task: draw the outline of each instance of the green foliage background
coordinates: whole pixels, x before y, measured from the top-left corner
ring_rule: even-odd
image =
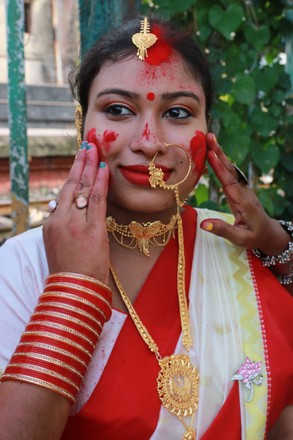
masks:
[[[293,5],[291,0],[219,0],[215,1],[207,0],[143,0],[144,13],[155,12],[166,18],[171,18],[192,31],[196,39],[207,54],[213,75],[215,90],[215,102],[212,113],[212,125],[211,130],[215,132],[225,152],[248,176],[251,184],[268,213],[275,218],[293,219],[293,107],[292,87],[289,75],[285,71],[285,67],[281,62],[281,54],[285,52],[286,37],[293,36],[293,23],[289,17],[293,17]],[[191,203],[220,210],[229,210],[222,194],[220,186],[210,169],[209,185],[200,182],[191,199]],[[264,182],[262,176],[270,176],[271,182]]]

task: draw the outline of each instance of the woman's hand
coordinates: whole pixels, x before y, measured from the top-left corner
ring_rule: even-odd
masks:
[[[238,180],[238,175],[234,166],[226,157],[213,134],[208,132],[207,137],[207,145],[208,149],[207,158],[217,177],[222,184],[223,190],[231,210],[235,218],[235,223],[231,225],[221,220],[215,219],[207,219],[202,222],[201,228],[231,241],[233,244],[247,248],[257,248],[267,255],[276,255],[284,251],[288,246],[290,237],[277,221],[268,216],[251,188],[243,182]]]
[[[109,249],[108,238],[105,220],[106,214],[106,201],[108,186],[108,167],[105,163],[99,164],[98,152],[95,146],[83,143],[84,148],[79,150],[67,179],[58,197],[58,205],[55,211],[49,217],[43,228],[43,235],[49,269],[49,273],[65,271],[80,273],[94,277],[105,283],[109,282]],[[81,209],[76,206],[75,200],[78,195],[83,195],[88,201],[87,206]]]

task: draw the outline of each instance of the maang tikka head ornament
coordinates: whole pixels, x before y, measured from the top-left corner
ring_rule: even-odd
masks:
[[[156,35],[150,33],[150,25],[148,20],[149,19],[145,17],[141,22],[141,29],[139,33],[135,33],[132,37],[132,41],[134,45],[138,48],[137,53],[138,58],[141,60],[146,60],[144,59],[148,56],[147,52],[147,49],[152,46],[156,43],[157,39]]]
[[[186,180],[190,173],[192,164],[190,155],[188,150],[184,146],[180,144],[175,144],[169,143],[164,145],[169,148],[172,147],[178,147],[184,150],[188,158],[188,169],[186,174],[183,179],[178,182],[174,184],[167,184],[164,180],[164,174],[163,170],[155,165],[155,160],[158,154],[157,152],[151,161],[148,166],[149,173],[150,177],[149,176],[150,187],[154,188],[158,187],[174,191],[176,202],[178,206],[184,206],[184,200],[182,201],[180,200],[179,191],[179,185],[183,183]]]

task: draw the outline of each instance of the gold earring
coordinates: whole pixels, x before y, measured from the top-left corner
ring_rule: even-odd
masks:
[[[165,183],[164,179],[164,173],[161,168],[156,167],[155,162],[154,164],[155,159],[159,152],[156,153],[151,161],[148,166],[149,173],[150,177],[149,178],[150,186],[153,188],[159,187],[165,189],[174,191],[176,202],[178,206],[183,206],[185,202],[180,200],[179,193],[179,185],[185,181],[189,175],[191,170],[191,158],[189,152],[183,145],[179,144],[163,144],[167,147],[175,146],[183,149],[187,156],[189,161],[187,173],[183,179],[175,184],[169,185]]]
[[[82,142],[83,115],[82,108],[80,104],[78,103],[75,108],[75,123],[77,142],[78,148],[79,148]]]

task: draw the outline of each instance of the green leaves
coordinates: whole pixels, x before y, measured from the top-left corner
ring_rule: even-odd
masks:
[[[210,8],[209,15],[209,21],[212,27],[216,29],[222,35],[227,39],[231,39],[231,34],[237,30],[241,24],[244,16],[243,8],[239,5],[235,4],[230,4],[225,11],[220,5],[215,5]]]
[[[212,111],[213,128],[226,154],[245,171],[249,168],[255,171],[255,189],[269,215],[291,219],[293,215],[293,116],[286,113],[285,101],[292,105],[289,100],[292,95],[292,85],[283,65],[279,63],[279,54],[285,51],[286,35],[292,31],[285,19],[287,1],[244,2],[243,0],[187,0],[183,2],[176,0],[153,0],[158,7],[157,11],[165,16],[171,17],[180,24],[195,32],[195,37],[207,51],[215,86],[216,98]],[[192,201],[199,205],[216,207],[221,210],[226,208],[220,184],[211,176],[208,187],[199,185],[194,194]],[[264,188],[258,177],[269,172],[273,176],[273,182]]]
[[[236,75],[235,81],[233,85],[232,92],[233,95],[235,95],[236,100],[243,104],[251,105],[254,102],[256,93],[255,84],[254,79],[250,76],[247,74],[240,73]]]
[[[254,162],[263,174],[267,174],[271,170],[278,164],[280,157],[280,153],[278,148],[273,141],[270,141],[266,143],[259,143],[252,148],[252,157]]]
[[[251,23],[247,23],[244,30],[244,34],[246,39],[250,44],[251,45],[257,49],[261,49],[262,48],[268,43],[270,38],[270,34],[269,27],[266,25],[258,26],[254,25]]]

